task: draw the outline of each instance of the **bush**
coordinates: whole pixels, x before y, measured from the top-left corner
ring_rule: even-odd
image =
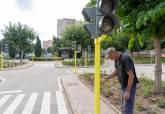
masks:
[[[163,98],[158,101],[158,106],[161,108],[165,109],[165,98],[164,100]]]

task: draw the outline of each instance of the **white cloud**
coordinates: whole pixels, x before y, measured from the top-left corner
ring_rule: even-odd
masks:
[[[15,22],[20,22],[28,25],[35,29],[39,34],[39,35],[42,41],[43,40],[51,39],[54,34],[56,37],[57,25],[57,19],[66,18],[74,18],[78,20],[83,19],[83,17],[81,13],[82,9],[89,0],[33,0],[32,4],[31,9],[24,11],[26,10],[21,10],[16,3],[16,0],[0,0],[1,1],[0,8],[0,29],[4,29],[4,25],[8,25],[9,20],[10,21],[14,23]],[[0,37],[1,39],[1,35]]]

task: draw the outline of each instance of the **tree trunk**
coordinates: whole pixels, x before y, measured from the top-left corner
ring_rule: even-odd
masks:
[[[154,42],[155,50],[155,72],[154,70],[155,76],[155,93],[159,94],[161,91],[161,79],[162,69],[160,59],[160,50],[161,52],[160,43],[160,39],[159,38],[155,38]]]
[[[23,51],[21,51],[21,55],[20,62],[23,63],[23,59],[22,61],[23,57]]]

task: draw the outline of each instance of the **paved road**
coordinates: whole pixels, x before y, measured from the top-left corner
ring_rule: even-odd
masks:
[[[59,69],[54,67],[54,63],[52,62],[37,62],[30,68],[26,69],[9,71],[1,71],[0,73],[0,77],[5,79],[4,83],[0,85],[0,114],[68,114],[67,112],[66,104],[64,100],[63,93],[61,92],[61,88],[60,83],[58,78],[62,75],[67,73],[67,69]]]

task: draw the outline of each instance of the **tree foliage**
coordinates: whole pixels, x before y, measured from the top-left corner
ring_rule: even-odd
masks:
[[[56,52],[58,52],[58,49],[62,47],[62,43],[61,39],[57,38],[54,36],[53,37],[53,50],[52,48],[53,53]]]
[[[23,54],[28,48],[36,38],[37,35],[35,31],[30,27],[26,25],[20,23],[20,21],[17,25],[16,23],[12,24],[11,21],[7,27],[5,24],[5,28],[4,37],[12,46],[14,48],[17,50],[18,50],[19,53],[21,53],[21,60],[23,56]]]
[[[71,25],[65,28],[64,32],[62,34],[62,42],[64,47],[73,47],[72,41],[73,42],[77,41],[76,42],[77,46],[79,43],[82,47],[82,49],[88,48],[87,47],[87,46],[92,44],[93,40],[87,36],[87,35],[83,27],[83,23],[82,25],[81,23],[76,25]]]
[[[94,7],[96,4],[96,0],[90,0],[86,5],[86,7]]]
[[[36,57],[40,57],[42,54],[42,53],[41,40],[40,40],[38,36],[37,35],[36,45],[35,43],[35,48],[34,52]]]
[[[121,22],[122,22],[121,26],[124,32],[127,32],[131,37],[132,33],[136,38],[139,33],[142,37],[148,37],[153,38],[157,37],[160,38],[164,38],[165,25],[163,24],[165,20],[165,1],[161,0],[148,0],[144,1],[140,0],[130,0],[124,1],[126,0],[120,0],[117,10],[117,14],[121,17]]]

